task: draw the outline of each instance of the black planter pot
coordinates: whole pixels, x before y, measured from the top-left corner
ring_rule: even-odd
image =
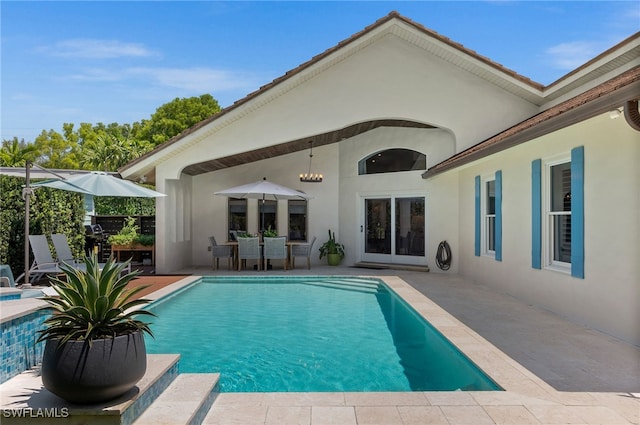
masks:
[[[45,388],[60,397],[73,403],[86,404],[102,402],[116,398],[131,389],[142,377],[146,370],[146,348],[142,331],[112,338],[93,340],[91,347],[84,341],[69,341],[58,349],[60,340],[47,340],[44,352],[42,366],[42,378]]]

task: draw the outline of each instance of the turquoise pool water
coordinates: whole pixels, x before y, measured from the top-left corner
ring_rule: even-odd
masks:
[[[176,294],[152,304],[149,309],[157,315],[151,327],[156,337],[146,339],[148,353],[181,353],[180,373],[221,372],[221,392],[309,392],[332,391],[367,392],[381,391],[490,390],[500,389],[491,380],[385,285],[376,279],[309,277],[283,278],[225,278],[205,277]]]
[[[3,293],[5,292],[0,293],[0,301],[8,301],[20,299],[32,298],[41,297],[45,295],[41,290],[37,289],[28,289],[18,290],[13,288],[9,288],[11,293]]]

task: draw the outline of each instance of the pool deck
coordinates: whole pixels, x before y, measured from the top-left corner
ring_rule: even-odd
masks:
[[[248,271],[242,272],[196,268],[180,271],[190,277],[146,276],[139,284],[151,283],[153,292],[146,298],[158,298],[203,276],[351,275],[380,277],[500,385],[506,391],[444,392],[314,393],[220,393],[202,423],[207,424],[272,425],[302,424],[313,425],[340,425],[481,424],[544,425],[582,424],[640,425],[640,349],[604,334],[571,322],[556,315],[474,282],[449,274],[396,270],[380,270],[346,267],[315,266],[310,271],[301,268],[291,271],[273,270],[266,272]],[[179,412],[170,410],[162,423],[173,424]],[[21,300],[30,303],[39,300]]]
[[[319,267],[309,270],[300,268],[283,275],[353,275],[382,277],[387,283],[499,384],[506,391],[472,392],[350,393],[223,393],[219,395],[203,424],[281,425],[290,424],[388,425],[431,424],[511,424],[515,425],[534,424],[640,424],[640,349],[604,334],[571,322],[556,315],[455,275],[394,270],[376,270],[346,267]],[[252,276],[281,274],[281,270],[258,272],[213,271],[206,268],[182,270],[192,275]]]

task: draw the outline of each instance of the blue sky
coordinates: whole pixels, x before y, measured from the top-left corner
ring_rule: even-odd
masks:
[[[61,133],[63,123],[131,123],[149,118],[156,108],[178,97],[187,97],[210,93],[225,107],[364,28],[393,10],[539,83],[549,84],[640,29],[640,2],[636,1],[411,1],[349,1],[233,2],[211,1],[80,2],[54,1],[39,2],[2,0],[1,5],[1,136],[3,140],[15,137],[31,141],[43,130],[53,129]]]

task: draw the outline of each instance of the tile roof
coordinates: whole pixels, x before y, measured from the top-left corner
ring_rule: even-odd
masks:
[[[531,140],[535,138],[571,124],[575,123],[612,109],[622,104],[626,101],[640,98],[640,65],[579,95],[546,110],[507,129],[465,150],[430,168],[423,174],[423,178],[427,178],[466,164],[494,153]],[[606,98],[611,95],[611,101],[593,108],[585,112],[577,113],[581,108],[588,107],[590,103]],[[621,94],[617,97],[613,96],[617,91]],[[620,96],[626,96],[627,97],[621,100]]]

